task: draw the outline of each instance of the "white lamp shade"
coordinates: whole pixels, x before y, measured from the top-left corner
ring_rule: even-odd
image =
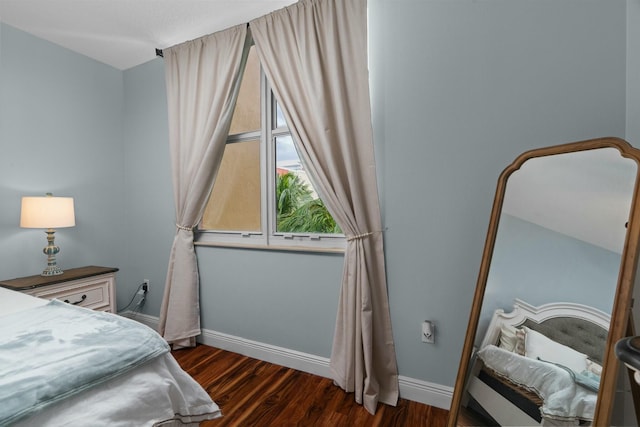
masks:
[[[75,219],[73,198],[69,197],[57,197],[48,196],[44,197],[22,197],[20,227],[27,228],[58,228],[71,227],[75,226]]]

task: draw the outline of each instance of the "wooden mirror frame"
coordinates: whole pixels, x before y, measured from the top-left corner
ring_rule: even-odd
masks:
[[[622,157],[635,161],[638,168],[632,196],[629,218],[621,260],[613,307],[611,313],[611,320],[603,363],[603,371],[592,425],[597,426],[609,425],[615,394],[619,363],[614,352],[615,343],[626,336],[631,310],[633,289],[638,261],[640,237],[640,207],[639,203],[640,179],[640,151],[622,139],[607,137],[576,142],[527,151],[519,156],[503,171],[499,177],[473,301],[457,376],[447,426],[452,427],[457,426],[458,417],[464,392],[482,306],[507,185],[508,178],[529,159],[561,154],[604,148],[616,148]]]

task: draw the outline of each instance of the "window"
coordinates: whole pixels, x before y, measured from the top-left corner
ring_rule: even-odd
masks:
[[[253,46],[250,50],[221,165],[201,222],[198,227],[198,242],[219,245],[246,245],[266,247],[319,250],[342,249],[345,245],[345,238],[318,195],[301,162],[283,114],[268,85]]]

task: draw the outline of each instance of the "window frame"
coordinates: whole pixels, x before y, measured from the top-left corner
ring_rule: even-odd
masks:
[[[196,228],[194,241],[195,245],[208,246],[235,247],[316,252],[344,252],[346,245],[346,238],[344,234],[313,233],[295,233],[277,232],[276,227],[275,185],[276,181],[276,138],[289,135],[293,138],[289,127],[277,127],[277,101],[261,65],[260,67],[260,100],[261,126],[259,131],[253,131],[236,134],[229,136],[225,144],[230,144],[258,139],[260,146],[260,186],[261,190],[260,205],[261,231],[225,230],[209,230]]]

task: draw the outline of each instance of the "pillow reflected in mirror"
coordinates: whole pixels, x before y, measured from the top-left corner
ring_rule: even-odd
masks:
[[[555,342],[542,334],[527,327],[523,327],[526,333],[525,346],[525,356],[535,359],[539,359],[551,362],[565,366],[575,372],[582,372],[587,370],[587,355],[562,344]]]
[[[525,355],[525,340],[526,335],[524,330],[510,325],[503,325],[501,328],[499,343],[499,347],[504,349],[510,352],[514,352],[520,355]]]
[[[587,371],[599,377],[602,375],[602,366],[596,362],[593,361],[589,359],[587,359]]]

